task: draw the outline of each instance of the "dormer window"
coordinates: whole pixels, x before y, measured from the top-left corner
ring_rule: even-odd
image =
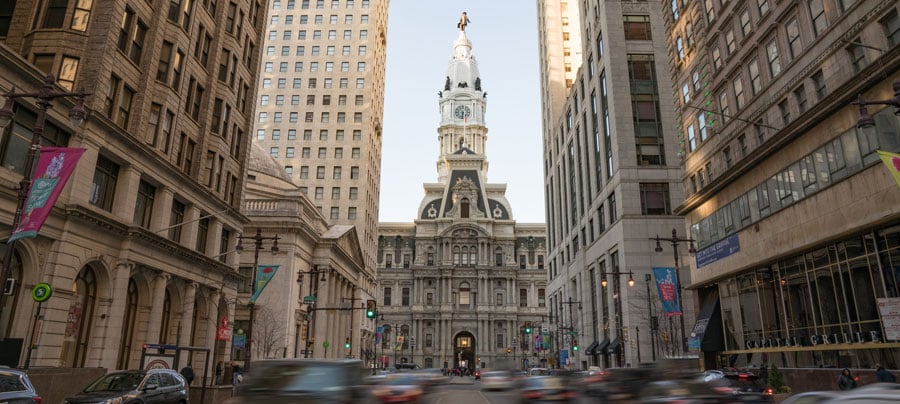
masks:
[[[460,202],[460,217],[463,218],[469,218],[469,201],[467,198],[463,198]]]

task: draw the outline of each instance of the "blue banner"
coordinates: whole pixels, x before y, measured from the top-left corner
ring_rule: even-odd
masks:
[[[257,269],[256,282],[253,286],[253,293],[249,301],[250,304],[254,304],[257,299],[266,286],[276,273],[279,266],[277,265],[259,265]]]
[[[656,281],[659,296],[663,310],[667,316],[678,316],[682,315],[678,299],[678,295],[677,291],[680,286],[677,281],[677,275],[674,268],[670,267],[654,267],[653,270]]]
[[[569,351],[566,349],[564,349],[559,351],[559,357],[560,365],[565,367],[568,363]]]
[[[736,253],[740,251],[739,239],[737,232],[723,239],[718,241],[696,253],[696,264],[698,269],[704,266],[712,263]]]

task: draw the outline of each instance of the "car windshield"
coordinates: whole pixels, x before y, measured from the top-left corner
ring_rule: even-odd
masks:
[[[0,393],[9,392],[19,391],[23,391],[27,390],[27,388],[21,379],[21,376],[13,373],[4,373],[0,375]]]
[[[562,379],[557,377],[540,376],[536,376],[525,379],[525,389],[561,389],[565,387],[565,385]]]
[[[127,373],[115,373],[109,374],[99,379],[93,383],[84,390],[86,392],[116,391],[129,391],[137,389],[146,373],[140,372],[129,372]]]
[[[301,365],[291,364],[273,365],[259,370],[247,381],[247,389],[252,390],[273,390],[289,392],[306,392],[335,391],[343,389],[346,382],[346,373],[349,369],[338,366],[330,366],[315,364],[307,364]]]

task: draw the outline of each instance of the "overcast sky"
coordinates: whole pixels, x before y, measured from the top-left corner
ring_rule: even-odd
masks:
[[[489,93],[486,116],[488,130],[487,155],[489,163],[488,183],[507,183],[507,198],[511,205],[513,218],[518,222],[545,223],[541,143],[540,88],[537,42],[536,2],[519,0],[391,0],[389,12],[381,190],[379,222],[413,222],[424,193],[422,184],[437,182],[436,164],[439,151],[437,128],[439,121],[437,92],[442,89],[453,42],[459,34],[455,24],[464,10],[471,20],[466,30],[480,71],[484,90]]]

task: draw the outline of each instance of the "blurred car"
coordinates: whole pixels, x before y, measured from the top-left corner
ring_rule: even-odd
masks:
[[[331,403],[354,403],[365,401],[367,397],[363,379],[368,371],[360,360],[352,359],[277,359],[254,361],[251,372],[237,388],[234,396],[225,403],[240,404],[264,402],[268,400],[284,404]]]
[[[6,368],[0,368],[0,403],[17,404],[41,404],[42,400],[31,383],[26,373],[22,371]]]
[[[874,383],[861,386],[855,389],[841,392],[827,401],[828,404],[854,404],[858,403],[863,404],[877,404],[900,403],[900,384],[894,383]]]
[[[831,399],[839,395],[839,393],[835,391],[815,391],[813,392],[806,392],[793,395],[784,400],[781,404],[813,404],[826,403]]]
[[[569,385],[566,378],[558,376],[533,376],[524,379],[519,387],[520,393],[520,399],[522,403],[533,402],[573,402],[577,397],[577,393],[575,389]]]
[[[694,380],[682,379],[672,380],[653,381],[646,385],[639,393],[639,402],[647,404],[654,403],[708,404],[721,403],[742,402],[741,400],[734,398],[730,391],[718,390],[708,384]]]
[[[426,393],[420,379],[408,373],[399,373],[387,376],[383,381],[373,388],[372,393],[378,400],[384,403],[416,402]]]
[[[759,379],[757,375],[751,373],[741,372],[735,373],[726,373],[721,377],[714,379],[706,383],[725,391],[729,391],[736,396],[741,396],[741,401],[746,402],[772,402],[774,393],[772,389],[767,387],[765,381]]]
[[[485,390],[505,390],[513,388],[514,384],[511,372],[500,370],[495,371],[486,371],[481,374],[481,388]]]
[[[527,372],[528,377],[529,376],[545,376],[550,374],[550,370],[546,368],[529,368]]]
[[[187,383],[183,376],[174,370],[166,369],[154,369],[146,371],[140,370],[123,371],[110,373],[96,380],[79,393],[64,399],[63,404],[104,403],[170,403],[187,404],[189,400]]]
[[[600,398],[605,401],[626,400],[633,400],[637,398],[640,392],[649,381],[658,379],[656,369],[650,368],[609,368],[599,374],[602,379],[601,383],[595,383],[585,386],[586,394]]]
[[[434,368],[428,368],[417,370],[412,372],[420,379],[423,386],[427,392],[436,387],[445,383],[446,382],[446,378],[442,373],[440,369]]]

